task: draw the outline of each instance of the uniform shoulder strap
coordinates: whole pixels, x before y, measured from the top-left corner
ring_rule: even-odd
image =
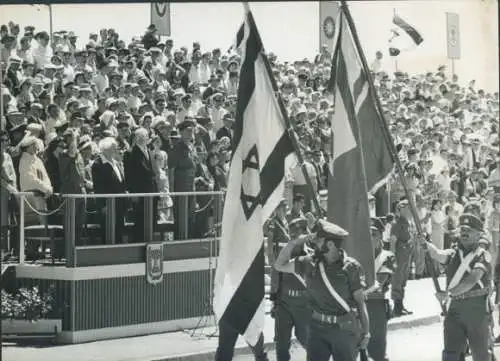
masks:
[[[329,292],[332,296],[342,307],[347,313],[351,312],[351,308],[348,304],[336,291],[331,284],[327,277],[324,266],[323,262],[319,262],[319,268],[322,279]]]

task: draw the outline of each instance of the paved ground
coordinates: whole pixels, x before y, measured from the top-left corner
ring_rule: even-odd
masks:
[[[9,361],[37,361],[41,360],[60,361],[138,361],[177,360],[189,361],[214,359],[209,355],[214,352],[217,345],[217,337],[209,337],[216,331],[214,327],[208,327],[193,331],[188,331],[153,335],[75,345],[66,345],[54,347],[45,347],[23,346],[5,343],[2,344],[2,360]],[[399,330],[398,333],[410,327],[424,326],[439,322],[440,307],[433,296],[434,292],[431,280],[410,281],[407,290],[407,307],[414,311],[414,315],[398,318],[390,321],[390,327],[392,331]],[[264,331],[266,343],[273,340],[273,320],[269,317],[266,321],[266,326]],[[246,347],[244,342],[241,338],[238,343],[238,348]],[[440,334],[433,336],[440,340]],[[407,342],[413,342],[409,335]],[[404,361],[397,358],[398,361]]]
[[[443,347],[442,332],[442,328],[441,324],[435,324],[433,325],[390,332],[388,340],[388,358],[392,361],[441,361],[441,352]],[[292,357],[292,361],[297,360],[306,360],[306,355],[304,350],[299,346],[294,346]],[[232,361],[254,361],[253,357],[249,355],[238,355]],[[500,345],[494,352],[498,360],[500,356]],[[270,361],[276,360],[274,352],[269,352]],[[468,357],[466,361],[472,361],[472,357]]]

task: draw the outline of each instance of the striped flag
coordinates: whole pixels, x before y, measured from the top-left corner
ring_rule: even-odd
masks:
[[[297,163],[291,140],[285,128],[284,123],[262,55],[263,47],[252,14],[247,11],[241,45],[242,57],[234,131],[234,149],[229,174],[226,198],[224,208],[218,266],[216,272],[214,284],[214,312],[219,321],[230,325],[242,335],[250,345],[255,345],[263,328],[264,318],[264,275],[263,226],[282,199],[285,188],[285,170]]]
[[[229,48],[227,52],[228,53],[236,52],[240,50],[241,45],[243,44],[245,35],[249,34],[248,28],[244,27],[247,26],[246,22],[243,22],[238,31],[232,45]]]
[[[412,26],[400,17],[394,13],[393,20],[393,24],[399,28],[391,30],[392,35],[389,41],[389,54],[392,56],[397,56],[403,51],[409,51],[414,49],[418,46],[423,42],[423,38],[419,32]]]
[[[391,154],[384,140],[383,121],[379,115],[375,103],[369,92],[368,74],[363,68],[346,19],[341,10],[330,82],[330,89],[334,95],[335,111],[332,119],[333,145],[333,154],[330,168],[332,173],[328,183],[328,219],[349,231],[350,235],[345,244],[347,253],[359,261],[365,270],[368,284],[373,284],[375,278],[373,253],[370,238],[370,218],[368,204],[368,191],[374,192],[389,179],[393,164]]]

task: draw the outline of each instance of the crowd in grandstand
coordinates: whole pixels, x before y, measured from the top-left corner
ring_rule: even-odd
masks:
[[[168,192],[225,190],[230,157],[240,58],[236,52],[203,49],[199,43],[194,43],[191,49],[179,47],[171,37],[161,42],[154,25],[149,26],[144,35],[126,44],[114,29],[103,29],[80,41],[85,48],[77,48],[77,36],[72,32],[60,31],[50,34],[27,25],[22,32],[18,24],[11,23],[0,28],[3,86],[1,90],[5,129],[1,134],[2,148],[2,239],[16,235],[11,231],[19,222],[19,204],[15,192],[32,192],[25,208],[25,225],[62,223],[60,208],[64,201],[63,194],[149,193],[162,192],[166,194],[154,200],[154,217],[159,225],[202,213],[210,201],[206,196],[192,197],[185,201],[168,196]],[[464,87],[456,74],[450,77],[444,66],[420,75],[397,72],[389,74],[380,70],[380,54],[372,65],[375,85],[405,171],[404,177],[415,200],[424,226],[436,247],[449,247],[457,233],[459,215],[465,210],[481,215],[495,239],[493,245],[499,241],[500,206],[498,198],[494,203],[494,194],[500,188],[499,119],[499,95],[475,88],[474,80]],[[267,54],[303,149],[315,192],[326,189],[331,145],[330,119],[334,111],[327,87],[331,71],[331,56],[325,46],[314,60],[305,59],[291,63],[281,62],[271,53]],[[139,198],[116,200],[116,242],[142,242],[144,201]],[[105,199],[76,201],[76,223],[77,229],[90,222],[103,225],[107,207]],[[390,223],[392,207],[384,206],[398,201],[406,194],[396,173],[393,178],[377,195],[373,208]],[[307,200],[301,205],[306,213],[311,207],[311,195],[298,165],[286,176],[292,195],[299,193]],[[425,276],[423,257],[415,250],[415,276]],[[176,228],[176,238],[196,236],[193,232],[206,232],[206,221],[202,227],[191,226],[187,235]],[[135,231],[125,239],[124,223],[135,222]]]

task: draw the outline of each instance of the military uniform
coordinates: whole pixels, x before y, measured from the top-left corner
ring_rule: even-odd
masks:
[[[391,228],[391,238],[395,238],[395,254],[397,266],[392,279],[391,297],[394,301],[394,316],[400,316],[410,314],[413,312],[407,310],[403,304],[405,293],[406,284],[410,274],[413,249],[414,249],[414,243],[412,242],[413,232],[413,226],[410,220],[399,215],[397,216],[395,224]],[[403,200],[398,203],[397,208],[401,209],[408,206],[408,200]]]
[[[328,361],[332,356],[335,361],[356,361],[359,343],[361,338],[361,326],[358,318],[354,293],[366,287],[363,269],[355,259],[348,257],[344,251],[340,250],[340,259],[330,264],[312,256],[297,257],[294,262],[295,272],[305,278],[309,299],[309,306],[312,312],[307,347],[307,361]],[[319,221],[317,231],[318,237],[322,237],[326,240],[337,240],[345,238],[349,233],[327,221]],[[332,289],[340,297],[340,301],[332,294]]]
[[[272,264],[281,250],[288,242],[290,238],[289,233],[289,228],[288,223],[285,217],[281,218],[276,215],[271,221],[269,225],[268,238],[268,259],[270,264]],[[271,269],[271,278],[270,297],[272,301],[276,300],[280,291],[281,280],[283,275],[274,269]],[[279,207],[284,207],[285,205],[283,200]]]
[[[307,346],[308,327],[310,316],[305,280],[300,275],[283,273],[280,282],[280,291],[277,296],[275,311],[275,327],[276,357],[277,361],[290,361],[290,352],[292,329],[295,328],[295,336],[304,348]],[[303,218],[292,220],[289,225],[292,237],[296,235],[304,234],[307,229],[307,220]],[[294,256],[302,256],[306,254],[302,248],[298,247],[294,251]]]
[[[387,325],[391,313],[389,301],[386,296],[390,285],[392,275],[396,268],[395,257],[392,252],[382,249],[382,243],[380,239],[380,244],[376,245],[375,252],[375,265],[377,282],[371,289],[367,290],[367,299],[366,303],[370,321],[370,331],[371,337],[368,346],[368,354],[373,361],[382,361],[386,360],[387,339]],[[377,217],[372,220],[372,231],[383,233],[385,227],[382,221]]]
[[[448,308],[444,322],[444,342],[443,361],[457,361],[463,359],[467,342],[470,348],[474,361],[492,361],[491,344],[491,330],[490,326],[491,316],[491,310],[488,297],[490,290],[492,271],[491,256],[489,252],[479,245],[479,240],[477,246],[474,250],[465,251],[459,245],[447,250],[438,250],[430,244],[429,248],[431,256],[446,265],[447,289],[453,293],[447,295],[446,301]],[[463,214],[459,219],[461,227],[468,227],[476,231],[483,231],[483,225],[480,219],[470,214]],[[481,279],[465,292],[454,294],[455,290],[460,288],[469,274],[476,269],[483,271]]]

